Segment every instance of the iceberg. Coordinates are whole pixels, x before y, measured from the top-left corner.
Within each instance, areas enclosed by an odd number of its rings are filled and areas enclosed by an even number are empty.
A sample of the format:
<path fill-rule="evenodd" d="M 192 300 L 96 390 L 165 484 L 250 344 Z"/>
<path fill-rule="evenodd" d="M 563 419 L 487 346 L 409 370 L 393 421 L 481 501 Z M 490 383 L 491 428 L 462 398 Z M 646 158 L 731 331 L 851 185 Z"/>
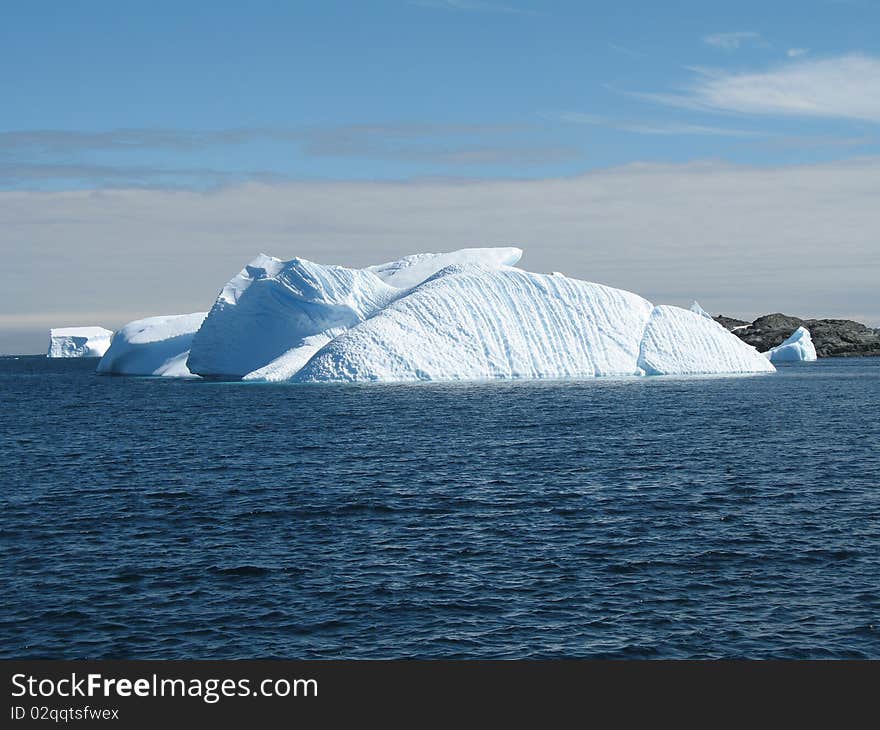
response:
<path fill-rule="evenodd" d="M 206 311 L 191 314 L 160 316 L 151 317 L 130 322 L 114 334 L 110 346 L 98 364 L 97 370 L 98 374 L 145 375 L 175 377 L 195 377 L 187 367 L 186 363 L 193 337 L 206 317 Z"/>
<path fill-rule="evenodd" d="M 435 254 L 419 254 L 363 269 L 323 265 L 299 258 L 284 261 L 261 253 L 225 285 L 193 342 L 188 364 L 189 370 L 202 376 L 277 381 L 291 379 L 316 352 L 349 329 L 361 323 L 440 270 L 451 265 L 474 263 L 491 268 L 517 262 L 523 253 L 519 248 L 482 248 Z"/>
<path fill-rule="evenodd" d="M 47 353 L 48 358 L 101 358 L 109 347 L 113 332 L 102 327 L 94 326 L 70 327 L 50 329 L 50 341 Z"/>
<path fill-rule="evenodd" d="M 361 269 L 319 264 L 300 258 L 282 260 L 261 253 L 224 285 L 209 312 L 143 319 L 130 323 L 116 333 L 97 370 L 101 373 L 217 378 L 299 383 L 455 381 L 755 373 L 774 372 L 773 362 L 714 321 L 696 302 L 691 311 L 653 303 L 635 293 L 573 278 L 558 272 L 537 274 L 516 267 L 523 252 L 512 246 L 415 255 Z"/>
<path fill-rule="evenodd" d="M 808 329 L 800 325 L 784 342 L 762 354 L 771 362 L 817 361 L 817 352 Z"/>

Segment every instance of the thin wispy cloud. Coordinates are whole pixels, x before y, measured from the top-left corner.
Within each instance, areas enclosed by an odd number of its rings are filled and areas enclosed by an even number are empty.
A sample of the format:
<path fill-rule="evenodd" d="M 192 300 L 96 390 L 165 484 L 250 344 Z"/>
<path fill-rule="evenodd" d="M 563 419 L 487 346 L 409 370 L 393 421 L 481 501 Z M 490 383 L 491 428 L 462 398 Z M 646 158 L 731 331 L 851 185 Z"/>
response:
<path fill-rule="evenodd" d="M 524 130 L 523 126 L 507 125 L 460 125 L 406 125 L 398 127 L 380 127 L 358 126 L 312 131 L 301 148 L 305 154 L 317 157 L 367 158 L 406 161 L 432 162 L 443 165 L 518 164 L 539 165 L 574 159 L 581 154 L 577 148 L 559 145 L 548 145 L 510 141 L 500 145 L 496 141 L 500 137 L 513 135 Z"/>
<path fill-rule="evenodd" d="M 679 135 L 684 136 L 695 135 L 738 137 L 756 137 L 767 136 L 762 132 L 679 122 L 632 121 L 611 119 L 603 116 L 577 112 L 564 112 L 545 116 L 557 121 L 574 124 L 580 124 L 604 127 L 635 134 L 658 135 Z"/>
<path fill-rule="evenodd" d="M 103 150 L 192 150 L 243 144 L 259 141 L 271 141 L 284 143 L 307 144 L 322 140 L 341 139 L 350 143 L 373 144 L 378 140 L 414 140 L 443 137 L 494 136 L 513 132 L 523 129 L 513 125 L 400 123 L 396 124 L 354 124 L 320 128 L 304 127 L 286 129 L 272 128 L 235 128 L 215 130 L 200 130 L 145 128 L 92 131 L 53 129 L 0 132 L 0 155 L 76 153 Z"/>
<path fill-rule="evenodd" d="M 679 123 L 651 123 L 645 124 L 629 123 L 618 126 L 620 129 L 633 133 L 653 135 L 697 135 L 739 137 L 753 137 L 764 136 L 764 133 L 751 131 L 695 124 Z"/>
<path fill-rule="evenodd" d="M 789 48 L 785 54 L 790 58 L 796 58 L 801 57 L 809 53 L 810 49 L 806 48 Z"/>
<path fill-rule="evenodd" d="M 126 150 L 130 151 L 166 149 L 180 151 L 206 148 L 215 146 L 243 144 L 256 139 L 268 137 L 283 137 L 292 133 L 276 130 L 243 128 L 205 131 L 162 129 L 118 129 L 98 131 L 88 131 L 52 129 L 17 130 L 0 132 L 0 156 L 28 154 L 51 155 L 106 150 Z"/>
<path fill-rule="evenodd" d="M 81 163 L 77 164 L 24 164 L 0 162 L 0 187 L 26 187 L 50 182 L 65 183 L 75 183 L 79 186 L 178 189 L 188 189 L 214 187 L 249 181 L 271 182 L 285 180 L 286 176 L 267 170 L 250 170 L 232 171 L 213 168 L 177 166 L 169 167 L 124 164 L 106 165 Z"/>
<path fill-rule="evenodd" d="M 704 36 L 702 40 L 704 44 L 713 47 L 728 51 L 735 50 L 748 43 L 754 43 L 760 41 L 761 37 L 759 33 L 751 31 L 736 31 L 738 32 L 715 33 Z"/>
<path fill-rule="evenodd" d="M 797 61 L 764 71 L 731 73 L 722 71 L 705 72 L 689 87 L 678 93 L 643 93 L 635 95 L 644 99 L 668 105 L 692 109 L 766 115 L 839 118 L 880 123 L 880 59 L 863 54 L 851 54 L 831 58 Z"/>
<path fill-rule="evenodd" d="M 846 137 L 799 135 L 781 135 L 747 143 L 749 146 L 775 152 L 789 150 L 816 150 L 864 148 L 878 144 L 878 138 L 869 135 L 854 137 Z"/>
<path fill-rule="evenodd" d="M 55 130 L 29 130 L 0 132 L 0 187 L 69 181 L 98 186 L 117 185 L 134 186 L 175 185 L 186 187 L 223 185 L 249 180 L 289 179 L 287 175 L 271 170 L 218 169 L 186 165 L 186 153 L 259 143 L 276 145 L 280 156 L 379 160 L 431 164 L 441 169 L 486 166 L 538 167 L 576 159 L 583 153 L 576 147 L 528 140 L 528 125 L 495 125 L 410 123 L 406 124 L 366 124 L 319 128 L 275 129 L 244 128 L 217 130 L 126 129 L 98 131 Z"/>

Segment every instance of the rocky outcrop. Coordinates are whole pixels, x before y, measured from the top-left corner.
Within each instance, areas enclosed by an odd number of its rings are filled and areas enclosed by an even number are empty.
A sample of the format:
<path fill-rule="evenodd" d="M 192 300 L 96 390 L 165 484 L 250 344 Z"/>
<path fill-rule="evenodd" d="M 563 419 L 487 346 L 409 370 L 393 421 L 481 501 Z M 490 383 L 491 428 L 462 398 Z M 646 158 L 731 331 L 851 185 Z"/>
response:
<path fill-rule="evenodd" d="M 721 315 L 719 315 L 712 318 L 727 329 L 731 331 L 738 327 L 748 326 L 751 324 L 746 321 Z"/>
<path fill-rule="evenodd" d="M 778 346 L 784 341 L 799 327 L 805 327 L 810 332 L 818 357 L 849 356 L 880 356 L 880 329 L 874 329 L 852 320 L 834 319 L 804 319 L 779 313 L 761 316 L 750 324 L 724 316 L 718 316 L 713 318 L 749 344 L 764 352 Z"/>

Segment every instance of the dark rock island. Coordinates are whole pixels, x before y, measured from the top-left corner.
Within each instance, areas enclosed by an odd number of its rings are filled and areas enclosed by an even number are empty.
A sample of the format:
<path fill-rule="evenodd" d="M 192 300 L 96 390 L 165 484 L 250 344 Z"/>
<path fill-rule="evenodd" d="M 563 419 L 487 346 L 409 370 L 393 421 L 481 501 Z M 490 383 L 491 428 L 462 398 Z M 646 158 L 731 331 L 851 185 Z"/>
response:
<path fill-rule="evenodd" d="M 880 329 L 875 329 L 851 320 L 835 319 L 804 319 L 779 313 L 761 316 L 752 323 L 720 315 L 713 318 L 747 343 L 764 352 L 779 345 L 800 326 L 806 327 L 810 332 L 818 357 L 863 356 L 880 356 Z"/>

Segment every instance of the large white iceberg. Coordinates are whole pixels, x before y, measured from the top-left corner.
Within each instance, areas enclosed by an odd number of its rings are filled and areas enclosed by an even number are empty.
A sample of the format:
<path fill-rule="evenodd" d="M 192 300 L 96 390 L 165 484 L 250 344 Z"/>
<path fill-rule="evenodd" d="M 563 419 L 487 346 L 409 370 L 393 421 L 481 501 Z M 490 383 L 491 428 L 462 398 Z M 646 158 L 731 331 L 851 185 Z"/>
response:
<path fill-rule="evenodd" d="M 817 353 L 809 331 L 805 327 L 801 326 L 794 331 L 791 336 L 779 345 L 763 353 L 768 360 L 775 363 L 780 362 L 817 361 Z"/>
<path fill-rule="evenodd" d="M 109 347 L 113 332 L 102 327 L 94 326 L 70 327 L 50 329 L 50 342 L 47 354 L 48 358 L 101 358 Z"/>
<path fill-rule="evenodd" d="M 291 379 L 318 350 L 346 331 L 373 316 L 415 286 L 450 264 L 477 263 L 490 267 L 516 263 L 523 253 L 517 248 L 465 249 L 443 254 L 419 254 L 361 270 L 322 265 L 299 258 L 285 261 L 261 254 L 226 284 L 194 339 L 188 361 L 189 370 L 200 375 L 277 381 Z"/>
<path fill-rule="evenodd" d="M 662 375 L 682 375 L 773 372 L 771 361 L 711 319 L 700 307 L 692 311 L 669 306 L 657 306 L 637 294 L 564 276 L 531 273 L 515 267 L 522 253 L 518 248 L 464 249 L 447 254 L 421 254 L 363 269 L 323 265 L 297 258 L 286 261 L 260 254 L 225 285 L 209 313 L 143 319 L 123 327 L 99 365 L 99 372 L 147 375 L 201 376 L 269 381 L 320 382 L 382 381 L 387 382 Z"/>
<path fill-rule="evenodd" d="M 206 317 L 205 311 L 189 314 L 151 317 L 130 322 L 114 334 L 111 345 L 98 364 L 97 372 L 101 374 L 144 375 L 175 377 L 193 377 L 186 363 L 193 337 Z"/>

